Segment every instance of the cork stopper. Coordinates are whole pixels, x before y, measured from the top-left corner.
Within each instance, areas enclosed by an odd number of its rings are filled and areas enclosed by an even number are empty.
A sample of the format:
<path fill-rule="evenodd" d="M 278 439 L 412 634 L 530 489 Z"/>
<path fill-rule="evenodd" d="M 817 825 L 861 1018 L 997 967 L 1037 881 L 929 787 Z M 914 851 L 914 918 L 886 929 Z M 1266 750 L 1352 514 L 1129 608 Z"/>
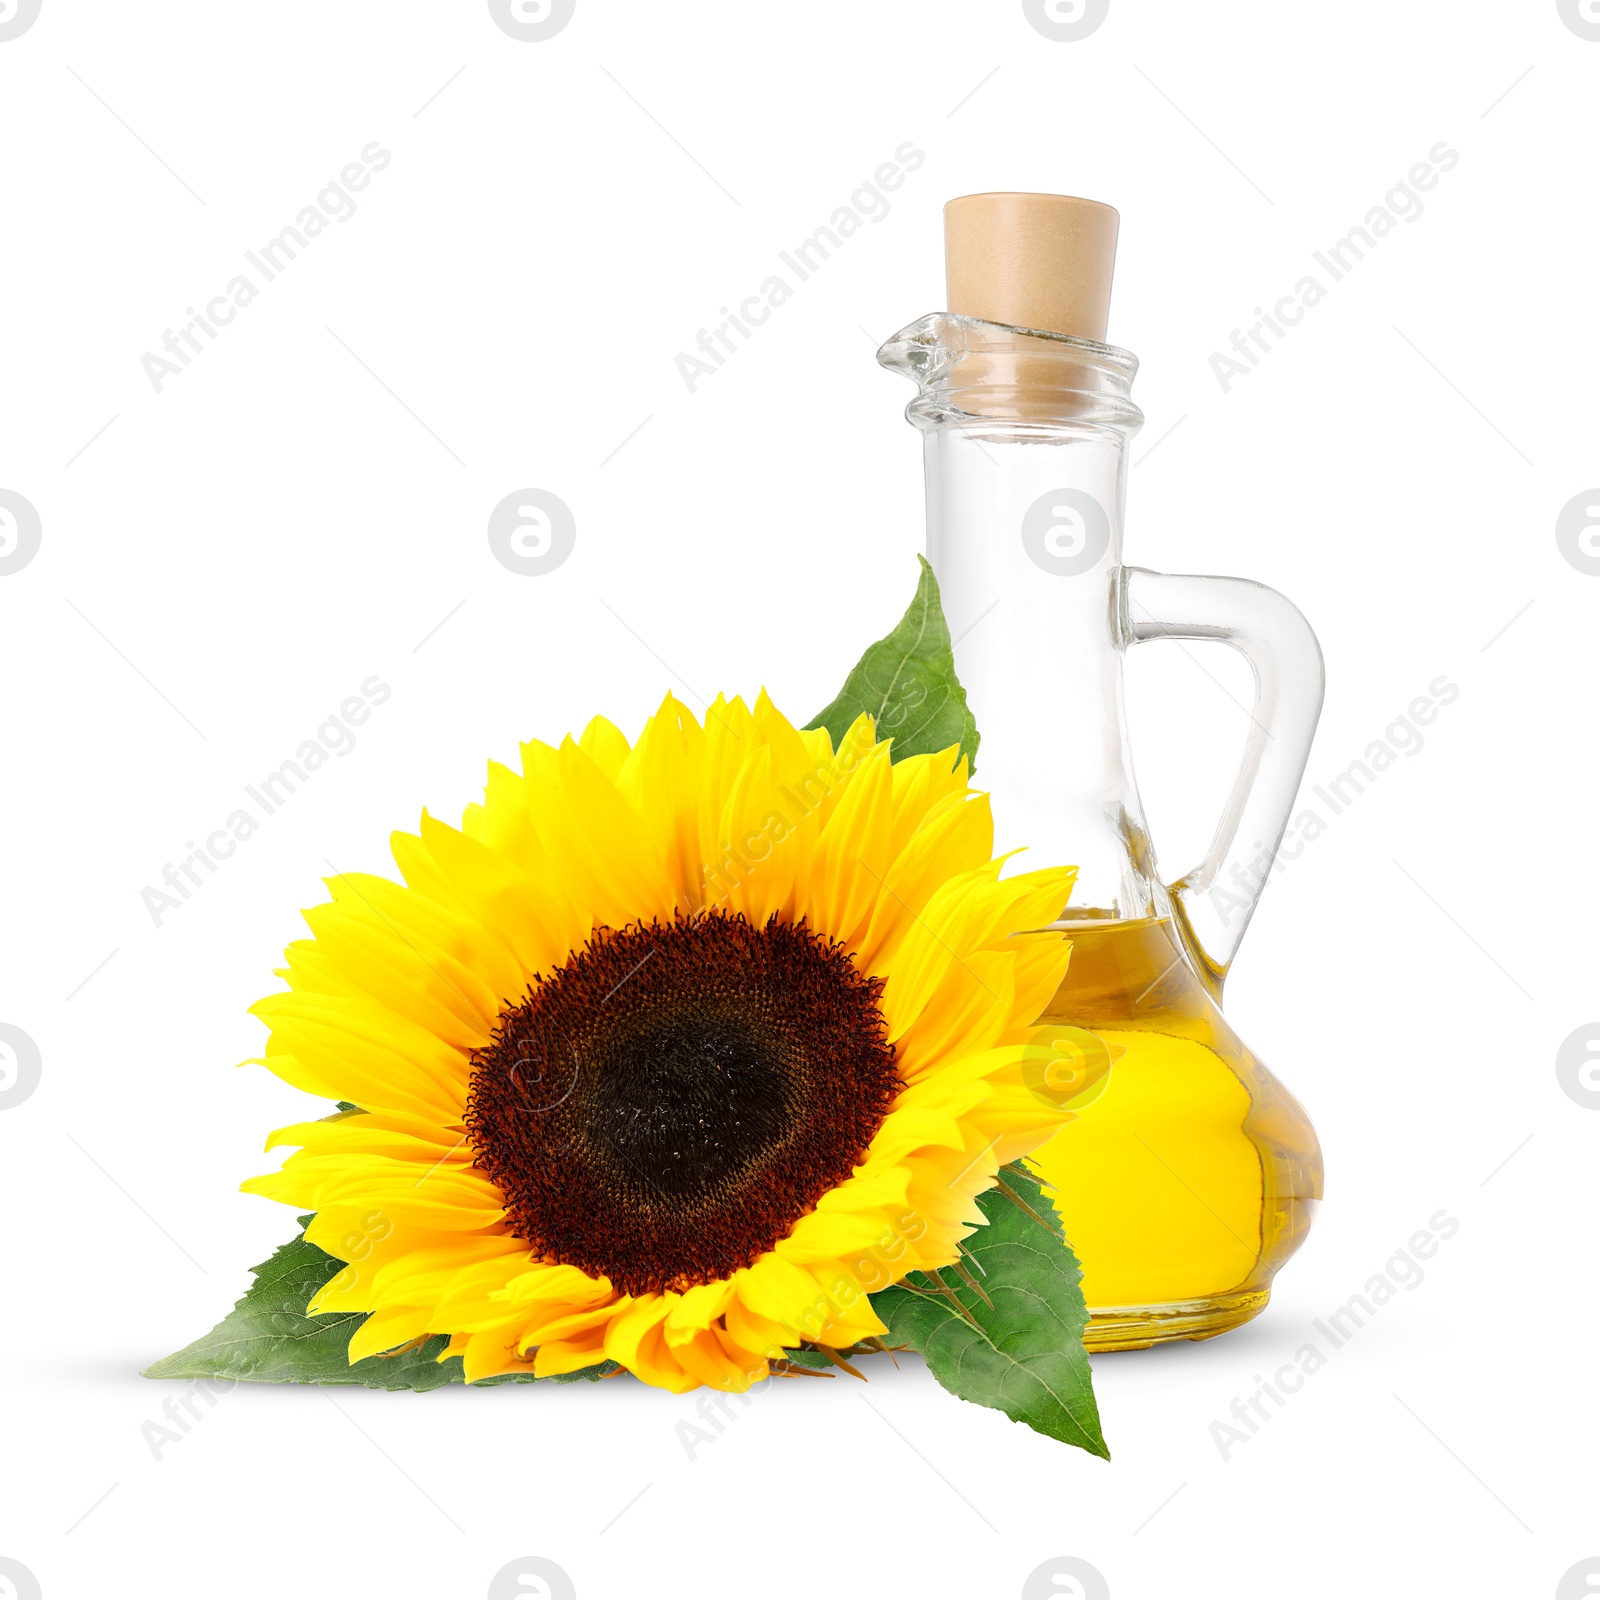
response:
<path fill-rule="evenodd" d="M 947 307 L 953 313 L 1105 343 L 1119 216 L 1114 208 L 1091 200 L 1060 195 L 994 192 L 955 198 L 945 206 Z"/>

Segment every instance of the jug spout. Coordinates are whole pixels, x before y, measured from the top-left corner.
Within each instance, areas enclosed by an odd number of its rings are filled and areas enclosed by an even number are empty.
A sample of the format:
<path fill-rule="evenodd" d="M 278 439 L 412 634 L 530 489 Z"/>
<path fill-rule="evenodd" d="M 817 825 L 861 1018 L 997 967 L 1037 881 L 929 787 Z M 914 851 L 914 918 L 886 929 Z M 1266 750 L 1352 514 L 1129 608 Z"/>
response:
<path fill-rule="evenodd" d="M 1100 428 L 1117 431 L 1125 441 L 1142 424 L 1143 416 L 1131 398 L 1131 386 L 1139 364 L 1131 352 L 1075 336 L 993 322 L 949 311 L 928 314 L 895 334 L 877 351 L 880 364 L 913 380 L 919 392 L 907 407 L 907 418 L 919 426 L 932 426 L 962 417 L 1043 428 Z"/>

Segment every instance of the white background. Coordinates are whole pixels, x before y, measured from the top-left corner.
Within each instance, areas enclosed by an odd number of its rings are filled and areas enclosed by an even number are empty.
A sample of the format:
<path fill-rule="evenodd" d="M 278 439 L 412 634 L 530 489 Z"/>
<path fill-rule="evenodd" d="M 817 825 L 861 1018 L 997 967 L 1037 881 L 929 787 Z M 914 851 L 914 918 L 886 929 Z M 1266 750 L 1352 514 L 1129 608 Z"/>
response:
<path fill-rule="evenodd" d="M 0 1546 L 54 1600 L 78 1596 L 480 1595 L 513 1557 L 557 1561 L 580 1595 L 1015 1595 L 1049 1557 L 1090 1561 L 1115 1596 L 1549 1595 L 1600 1544 L 1585 1450 L 1597 1427 L 1593 1192 L 1600 1114 L 1561 1091 L 1555 1052 L 1595 1015 L 1594 644 L 1600 578 L 1561 557 L 1557 513 L 1596 482 L 1595 103 L 1600 55 L 1547 1 L 1334 7 L 1124 0 L 1080 43 L 1046 39 L 1013 0 L 765 7 L 584 1 L 556 38 L 518 43 L 478 4 L 44 4 L 36 24 L 0 47 L 0 483 L 38 508 L 43 546 L 0 586 L 5 743 L 0 1018 L 38 1043 L 41 1085 L 0 1119 L 4 1398 Z M 1330 688 L 1308 780 L 1339 773 L 1442 673 L 1460 698 L 1270 887 L 1229 990 L 1229 1017 L 1311 1110 L 1328 1153 L 1327 1203 L 1260 1320 L 1220 1340 L 1096 1360 L 1109 1466 L 946 1396 L 914 1362 L 855 1382 L 777 1384 L 691 1462 L 673 1429 L 695 1404 L 633 1383 L 407 1395 L 240 1387 L 157 1462 L 139 1432 L 168 1392 L 136 1372 L 213 1324 L 294 1221 L 236 1187 L 305 1098 L 251 1067 L 263 1030 L 245 1014 L 330 868 L 385 870 L 387 834 L 428 807 L 452 819 L 521 737 L 555 737 L 601 710 L 632 731 L 669 686 L 689 700 L 761 687 L 805 718 L 908 599 L 922 519 L 918 442 L 874 345 L 942 300 L 940 205 L 988 187 L 1083 193 L 1124 215 L 1110 337 L 1143 357 L 1126 558 L 1154 568 L 1249 574 L 1296 598 L 1321 634 Z M 1129 662 L 1139 773 L 1169 877 L 1202 851 L 1243 734 L 1246 673 L 1225 651 L 1165 647 Z M 358 737 L 158 928 L 139 896 L 373 673 L 393 688 Z M 908 140 L 927 156 L 891 203 L 692 395 L 673 361 Z M 1224 1460 L 1209 1429 L 1442 1207 L 1460 1232 L 1259 1434 Z M 334 224 L 158 395 L 140 362 L 373 140 L 393 159 Z M 1460 164 L 1228 394 L 1208 363 L 1443 140 Z M 513 575 L 489 551 L 489 510 L 525 486 L 559 494 L 577 518 L 576 552 L 550 576 Z"/>

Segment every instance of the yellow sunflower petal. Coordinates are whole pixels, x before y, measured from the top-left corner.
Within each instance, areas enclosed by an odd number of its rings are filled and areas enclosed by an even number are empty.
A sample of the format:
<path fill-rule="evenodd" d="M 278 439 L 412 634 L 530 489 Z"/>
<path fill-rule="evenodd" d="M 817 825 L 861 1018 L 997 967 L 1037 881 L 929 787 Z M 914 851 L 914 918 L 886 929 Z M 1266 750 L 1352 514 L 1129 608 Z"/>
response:
<path fill-rule="evenodd" d="M 579 741 L 579 746 L 607 778 L 615 781 L 630 753 L 628 741 L 619 729 L 605 717 L 598 715 L 591 719 Z"/>

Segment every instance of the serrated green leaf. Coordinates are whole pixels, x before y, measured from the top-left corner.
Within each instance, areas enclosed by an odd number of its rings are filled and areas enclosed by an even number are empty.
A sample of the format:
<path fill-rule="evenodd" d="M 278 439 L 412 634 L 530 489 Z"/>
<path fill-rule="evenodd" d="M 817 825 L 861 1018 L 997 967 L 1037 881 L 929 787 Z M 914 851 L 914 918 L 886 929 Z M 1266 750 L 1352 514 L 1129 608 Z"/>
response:
<path fill-rule="evenodd" d="M 362 1312 L 306 1316 L 307 1302 L 344 1264 L 305 1239 L 303 1233 L 255 1269 L 255 1280 L 227 1318 L 202 1338 L 145 1370 L 145 1377 L 179 1379 L 225 1378 L 237 1381 L 359 1385 L 375 1389 L 426 1391 L 465 1381 L 461 1358 L 435 1359 L 448 1341 L 442 1334 L 401 1355 L 370 1357 L 350 1365 L 347 1354 L 348 1341 L 364 1319 Z M 606 1362 L 553 1381 L 596 1380 L 616 1370 L 614 1363 Z M 508 1374 L 479 1381 L 474 1387 L 538 1381 L 529 1374 Z"/>
<path fill-rule="evenodd" d="M 956 674 L 949 629 L 943 613 L 937 581 L 927 560 L 919 556 L 921 572 L 915 598 L 902 619 L 890 633 L 870 647 L 851 671 L 838 695 L 807 727 L 827 729 L 836 749 L 851 725 L 864 711 L 873 717 L 879 738 L 892 738 L 891 757 L 896 761 L 912 755 L 937 753 L 958 745 L 973 770 L 979 742 L 977 727 Z"/>
<path fill-rule="evenodd" d="M 987 1223 L 965 1241 L 968 1271 L 983 1293 L 971 1289 L 954 1269 L 944 1269 L 939 1283 L 921 1272 L 871 1297 L 873 1307 L 889 1329 L 888 1339 L 920 1351 L 937 1382 L 959 1397 L 998 1410 L 1044 1434 L 1108 1459 L 1082 1338 L 1088 1322 L 1077 1260 L 1060 1236 L 1059 1222 L 1036 1177 L 1009 1166 L 1001 1178 L 1038 1217 L 1030 1216 L 998 1187 L 979 1198 Z M 966 1316 L 944 1291 L 952 1290 Z"/>

